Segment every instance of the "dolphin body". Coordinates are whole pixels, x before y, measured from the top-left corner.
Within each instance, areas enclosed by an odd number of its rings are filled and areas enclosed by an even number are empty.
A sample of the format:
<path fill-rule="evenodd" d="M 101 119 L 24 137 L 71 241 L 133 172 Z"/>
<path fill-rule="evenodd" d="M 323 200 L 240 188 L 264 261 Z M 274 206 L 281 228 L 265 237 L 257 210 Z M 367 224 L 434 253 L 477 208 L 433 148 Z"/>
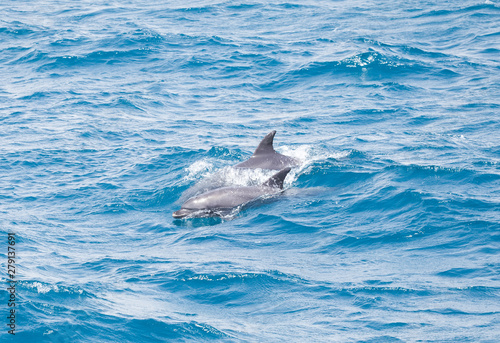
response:
<path fill-rule="evenodd" d="M 300 164 L 298 160 L 278 153 L 273 149 L 273 139 L 277 131 L 273 130 L 263 138 L 253 154 L 249 159 L 234 166 L 237 168 L 248 168 L 255 169 L 257 168 L 275 170 L 281 170 L 284 168 L 297 166 Z"/>
<path fill-rule="evenodd" d="M 176 211 L 172 214 L 174 218 L 195 217 L 216 216 L 229 211 L 238 206 L 246 204 L 263 196 L 278 193 L 283 189 L 283 183 L 286 176 L 292 168 L 288 167 L 280 171 L 274 175 L 260 186 L 250 186 L 228 187 L 219 188 L 196 196 L 189 199 L 182 205 L 180 210 Z"/>

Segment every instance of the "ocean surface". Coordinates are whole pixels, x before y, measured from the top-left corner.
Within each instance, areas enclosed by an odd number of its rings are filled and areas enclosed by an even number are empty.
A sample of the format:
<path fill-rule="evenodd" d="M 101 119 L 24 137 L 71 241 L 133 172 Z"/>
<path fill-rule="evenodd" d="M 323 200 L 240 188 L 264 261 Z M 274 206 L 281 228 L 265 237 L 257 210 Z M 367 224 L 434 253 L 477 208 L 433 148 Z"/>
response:
<path fill-rule="evenodd" d="M 500 342 L 500 1 L 412 1 L 178 1 L 21 1 L 3 0 L 0 5 L 0 278 L 0 342 Z M 172 214 L 191 196 L 223 185 L 256 185 L 271 175 L 265 170 L 236 171 L 230 167 L 250 157 L 262 137 L 276 129 L 275 149 L 302 162 L 287 177 L 283 194 L 268 201 L 262 201 L 221 218 L 173 219 Z M 8 233 L 15 233 L 16 309 L 15 335 L 9 334 L 8 245 Z"/>

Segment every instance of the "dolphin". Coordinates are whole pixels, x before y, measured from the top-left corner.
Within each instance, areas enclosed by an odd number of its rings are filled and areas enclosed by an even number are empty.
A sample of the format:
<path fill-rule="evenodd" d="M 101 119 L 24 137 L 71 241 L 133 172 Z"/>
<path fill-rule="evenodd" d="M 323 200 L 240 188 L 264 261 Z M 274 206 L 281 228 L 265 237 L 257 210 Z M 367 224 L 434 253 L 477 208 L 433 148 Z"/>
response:
<path fill-rule="evenodd" d="M 246 204 L 263 196 L 274 194 L 281 192 L 283 188 L 283 183 L 286 176 L 292 168 L 288 167 L 275 174 L 260 186 L 237 186 L 220 188 L 203 193 L 189 199 L 182 205 L 180 210 L 176 211 L 172 214 L 174 218 L 183 218 L 187 216 L 193 217 L 216 216 L 229 211 L 241 205 Z"/>
<path fill-rule="evenodd" d="M 263 138 L 253 154 L 249 159 L 234 166 L 237 168 L 250 168 L 254 169 L 257 168 L 275 170 L 280 170 L 286 167 L 292 167 L 297 166 L 300 164 L 298 160 L 278 153 L 273 149 L 273 139 L 277 131 L 273 130 Z"/>

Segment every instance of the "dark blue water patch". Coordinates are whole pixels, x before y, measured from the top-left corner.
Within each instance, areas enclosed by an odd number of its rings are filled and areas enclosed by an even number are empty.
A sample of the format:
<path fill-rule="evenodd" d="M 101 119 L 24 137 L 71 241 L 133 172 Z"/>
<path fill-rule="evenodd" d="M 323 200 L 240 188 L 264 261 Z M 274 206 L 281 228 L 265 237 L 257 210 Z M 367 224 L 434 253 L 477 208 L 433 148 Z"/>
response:
<path fill-rule="evenodd" d="M 125 49 L 130 49 L 130 47 L 134 47 L 142 49 L 158 49 L 164 46 L 165 38 L 159 33 L 151 29 L 147 28 L 138 28 L 130 32 L 121 33 L 114 37 L 114 45 L 117 45 Z M 102 47 L 111 45 L 111 41 L 104 40 L 99 43 Z"/>
<path fill-rule="evenodd" d="M 497 31 L 493 32 L 485 34 L 484 34 L 477 36 L 481 38 L 484 37 L 493 37 L 500 36 L 500 31 Z"/>
<path fill-rule="evenodd" d="M 118 15 L 125 12 L 125 8 L 117 6 L 115 7 L 108 6 L 97 9 L 85 6 L 83 7 L 75 7 L 79 5 L 74 4 L 71 8 L 59 8 L 58 14 L 62 17 L 69 22 L 73 22 L 79 24 L 90 21 L 94 23 L 103 16 L 113 17 L 114 15 Z"/>
<path fill-rule="evenodd" d="M 169 290 L 184 293 L 187 298 L 202 304 L 212 304 L 222 307 L 232 307 L 257 302 L 263 301 L 253 296 L 257 293 L 261 293 L 263 296 L 268 297 L 284 288 L 293 288 L 303 282 L 295 277 L 276 271 L 270 271 L 265 273 L 237 272 L 232 272 L 212 274 L 206 273 L 200 274 L 187 269 L 176 273 L 173 279 L 161 285 L 161 287 Z"/>
<path fill-rule="evenodd" d="M 267 236 L 271 236 L 275 237 L 282 234 L 301 235 L 309 235 L 319 231 L 322 228 L 317 226 L 300 224 L 291 218 L 287 220 L 286 216 L 282 215 L 270 214 L 274 211 L 269 210 L 270 213 L 262 214 L 264 213 L 259 213 L 250 220 L 266 230 L 259 230 L 257 236 L 262 237 Z M 293 246 L 296 242 L 291 242 Z M 282 201 L 286 201 L 283 198 Z"/>
<path fill-rule="evenodd" d="M 465 294 L 465 296 L 476 296 L 481 299 L 488 299 L 497 297 L 500 293 L 500 288 L 496 287 L 478 286 L 468 286 L 470 287 L 465 287 L 457 289 L 453 289 L 452 291 Z"/>
<path fill-rule="evenodd" d="M 88 37 L 82 36 L 81 37 L 69 38 L 61 38 L 56 40 L 49 43 L 49 46 L 56 47 L 54 48 L 73 47 L 81 47 L 82 45 L 86 45 L 93 42 Z"/>
<path fill-rule="evenodd" d="M 500 145 L 496 145 L 498 146 L 494 146 L 489 149 L 488 149 L 491 154 L 497 157 L 500 156 Z"/>
<path fill-rule="evenodd" d="M 151 50 L 139 48 L 141 49 L 117 50 L 106 50 L 94 51 L 82 56 L 68 56 L 46 57 L 50 54 L 40 54 L 31 60 L 25 61 L 16 61 L 17 63 L 22 62 L 37 62 L 39 61 L 48 60 L 48 62 L 43 64 L 35 70 L 39 72 L 45 72 L 53 70 L 60 70 L 66 68 L 74 69 L 84 67 L 89 67 L 99 65 L 106 65 L 123 64 L 127 62 L 133 62 L 137 63 L 146 62 L 146 57 L 151 54 Z"/>
<path fill-rule="evenodd" d="M 493 184 L 497 183 L 500 179 L 500 174 L 482 173 L 477 173 L 472 179 L 472 183 L 478 185 L 489 184 Z"/>
<path fill-rule="evenodd" d="M 437 77 L 440 79 L 450 79 L 457 78 L 461 76 L 461 74 L 452 70 L 447 68 L 444 68 L 433 72 L 432 75 L 432 76 Z"/>
<path fill-rule="evenodd" d="M 176 146 L 164 148 L 159 156 L 154 157 L 145 163 L 136 163 L 134 169 L 143 174 L 151 173 L 152 171 L 163 170 L 167 173 L 170 173 L 182 170 L 196 161 L 200 160 L 207 152 L 201 149 L 197 150 L 189 149 Z"/>
<path fill-rule="evenodd" d="M 331 301 L 342 299 L 353 301 L 353 305 L 360 308 L 368 309 L 374 307 L 379 307 L 391 299 L 398 301 L 403 297 L 407 299 L 412 298 L 426 298 L 436 296 L 437 292 L 435 290 L 427 289 L 410 288 L 394 285 L 392 281 L 368 280 L 359 285 L 343 285 L 323 283 L 316 282 L 311 285 L 307 286 L 307 291 L 320 298 Z"/>
<path fill-rule="evenodd" d="M 391 44 L 382 42 L 369 38 L 360 37 L 354 40 L 354 41 L 362 43 L 372 47 L 380 47 L 386 49 L 393 54 L 399 55 L 402 53 L 409 56 L 419 59 L 423 57 L 435 60 L 440 59 L 448 59 L 453 57 L 449 55 L 441 52 L 435 51 L 430 51 L 426 49 L 422 46 L 414 46 L 407 44 Z"/>
<path fill-rule="evenodd" d="M 101 314 L 99 309 L 83 310 L 62 306 L 45 306 L 41 303 L 33 302 L 25 306 L 26 316 L 20 320 L 19 326 L 26 328 L 16 335 L 16 339 L 41 342 L 65 342 L 69 339 L 74 342 L 85 342 L 89 334 L 102 342 L 129 342 L 136 341 L 163 342 L 167 340 L 185 341 L 190 340 L 218 340 L 226 338 L 226 334 L 207 324 L 198 322 L 191 319 L 185 322 L 166 317 L 142 319 L 131 319 L 126 317 Z M 35 318 L 47 320 L 41 325 Z M 59 320 L 48 321 L 55 314 Z M 70 321 L 63 318 L 74 318 Z"/>
<path fill-rule="evenodd" d="M 229 11 L 240 12 L 244 12 L 254 10 L 258 10 L 263 8 L 264 6 L 265 5 L 256 3 L 250 4 L 245 4 L 241 3 L 243 4 L 234 4 L 228 5 L 224 8 Z"/>
<path fill-rule="evenodd" d="M 275 73 L 276 68 L 278 68 L 284 64 L 278 59 L 267 54 L 257 54 L 240 51 L 235 51 L 227 54 L 229 55 L 224 59 L 219 59 L 212 62 L 212 67 L 215 66 L 220 74 L 220 76 L 226 79 L 228 78 L 237 77 L 241 79 L 249 79 L 247 80 L 255 79 L 255 77 L 261 75 L 265 77 L 270 73 Z"/>
<path fill-rule="evenodd" d="M 368 156 L 365 152 L 358 150 L 355 149 L 351 149 L 346 157 L 346 158 L 350 159 L 354 161 L 358 160 L 361 162 L 359 163 L 363 163 L 367 160 Z"/>
<path fill-rule="evenodd" d="M 424 126 L 429 125 L 431 125 L 438 122 L 442 120 L 443 119 L 438 116 L 430 114 L 415 114 L 413 117 L 408 119 L 408 125 L 414 129 Z M 406 131 L 405 134 L 409 135 L 413 135 L 415 134 L 413 131 L 411 132 Z"/>
<path fill-rule="evenodd" d="M 28 47 L 11 47 L 4 49 L 0 50 L 1 54 L 0 58 L 0 62 L 4 63 L 8 65 L 13 61 L 17 60 L 19 58 L 19 54 L 20 55 L 26 54 L 32 49 Z"/>
<path fill-rule="evenodd" d="M 198 69 L 205 69 L 206 66 L 208 70 L 209 69 L 212 69 L 214 64 L 213 56 L 209 54 L 204 55 L 191 56 L 181 64 L 181 69 L 192 72 L 196 71 Z"/>
<path fill-rule="evenodd" d="M 164 342 L 165 339 L 172 340 L 214 340 L 216 341 L 230 337 L 223 332 L 210 325 L 193 321 L 181 323 L 165 323 L 164 321 L 148 319 L 139 320 L 135 320 L 131 320 L 124 329 L 124 334 L 127 334 L 129 325 L 136 333 L 143 332 L 141 336 L 145 339 L 150 340 L 153 338 L 159 342 Z"/>
<path fill-rule="evenodd" d="M 395 206 L 386 208 L 375 203 L 370 212 L 361 212 L 357 215 L 351 215 L 351 207 L 344 209 L 340 208 L 334 217 L 344 218 L 340 223 L 345 223 L 345 217 L 350 218 L 350 225 L 343 224 L 344 229 L 351 229 L 344 234 L 327 239 L 324 244 L 318 245 L 315 252 L 329 254 L 341 251 L 346 248 L 351 249 L 361 249 L 377 247 L 381 249 L 397 245 L 410 250 L 427 250 L 431 249 L 437 251 L 443 250 L 461 252 L 465 248 L 490 245 L 493 238 L 493 231 L 499 227 L 492 222 L 482 221 L 478 223 L 470 222 L 465 219 L 461 222 L 457 220 L 463 217 L 463 210 L 459 208 L 454 211 L 453 206 L 441 205 L 439 200 L 423 200 L 417 199 L 417 204 L 402 206 Z"/>
<path fill-rule="evenodd" d="M 258 54 L 245 51 L 235 50 L 237 51 L 232 52 L 230 56 L 230 60 L 234 63 L 245 63 L 250 66 L 255 67 L 253 66 L 268 67 L 276 67 L 284 64 L 278 58 L 272 57 L 268 54 Z"/>
<path fill-rule="evenodd" d="M 446 10 L 430 10 L 416 16 L 413 18 L 432 17 L 438 17 L 457 16 L 463 14 L 474 14 L 481 10 L 488 10 L 492 14 L 497 13 L 500 9 L 499 7 L 492 3 L 493 4 L 484 3 L 486 4 L 481 4 L 477 5 L 458 8 Z"/>
<path fill-rule="evenodd" d="M 458 182 L 468 182 L 482 176 L 477 174 L 477 172 L 463 168 L 457 168 L 443 167 L 435 165 L 428 165 L 424 166 L 420 165 L 397 165 L 396 164 L 385 167 L 385 171 L 395 175 L 396 179 L 394 180 L 405 181 L 416 179 L 424 179 L 428 178 Z M 443 149 L 442 145 L 441 147 L 434 147 L 437 149 Z M 425 149 L 421 145 L 418 149 Z M 491 179 L 496 180 L 493 176 Z"/>
<path fill-rule="evenodd" d="M 82 268 L 92 271 L 92 273 L 109 273 L 113 271 L 117 266 L 124 265 L 128 265 L 131 263 L 140 263 L 140 260 L 134 261 L 123 259 L 114 258 L 107 256 L 95 259 L 82 263 Z"/>
<path fill-rule="evenodd" d="M 151 220 L 149 221 L 142 222 L 132 227 L 139 232 L 144 233 L 151 233 L 165 235 L 175 234 L 177 229 L 173 226 L 169 224 L 165 224 L 165 222 L 160 222 Z M 171 214 L 166 212 L 165 216 L 169 216 Z"/>
<path fill-rule="evenodd" d="M 412 326 L 411 324 L 403 322 L 392 322 L 388 323 L 384 322 L 380 322 L 372 321 L 372 322 L 367 324 L 367 328 L 368 327 L 372 329 L 380 331 L 395 330 L 407 327 Z M 385 342 L 405 342 L 395 337 L 387 336 L 383 336 L 381 337 L 377 337 L 373 339 L 369 340 L 370 341 L 376 341 L 374 342 L 381 340 Z"/>
<path fill-rule="evenodd" d="M 487 199 L 487 200 L 468 197 L 459 197 L 461 198 L 452 199 L 448 201 L 449 205 L 453 208 L 462 209 L 462 213 L 473 213 L 471 212 L 480 213 L 483 211 L 493 211 L 492 214 L 498 207 L 498 203 L 493 199 Z"/>
<path fill-rule="evenodd" d="M 39 167 L 43 167 L 53 169 L 55 169 L 51 171 L 60 173 L 64 171 L 60 169 L 56 171 L 57 167 L 71 168 L 83 164 L 82 160 L 78 161 L 67 151 L 56 149 L 50 150 L 37 149 L 33 150 L 27 150 L 20 152 L 12 153 L 5 156 L 5 162 L 11 166 L 11 169 L 19 169 L 19 167 L 25 170 L 34 169 L 38 169 Z"/>
<path fill-rule="evenodd" d="M 183 47 L 191 47 L 195 48 L 200 49 L 199 52 L 203 52 L 207 50 L 207 48 L 233 48 L 237 49 L 241 46 L 235 42 L 231 39 L 223 36 L 206 34 L 207 35 L 191 35 L 182 33 L 174 36 L 169 36 L 171 39 L 167 42 L 170 44 L 179 45 Z M 218 58 L 213 56 L 212 59 Z M 208 56 L 206 53 L 203 55 Z"/>
<path fill-rule="evenodd" d="M 500 104 L 499 103 L 491 102 L 472 102 L 460 106 L 459 109 L 464 110 L 477 110 L 498 109 L 500 108 Z"/>
<path fill-rule="evenodd" d="M 339 238 L 338 240 L 333 243 L 319 246 L 315 249 L 316 252 L 329 255 L 337 253 L 341 251 L 368 251 L 372 249 L 380 249 L 382 248 L 393 249 L 395 245 L 405 247 L 413 241 L 414 229 L 395 230 L 385 229 L 381 229 L 376 232 L 358 232 L 354 235 L 349 234 Z M 357 228 L 362 226 L 358 223 Z"/>
<path fill-rule="evenodd" d="M 42 100 L 58 96 L 62 94 L 60 92 L 50 91 L 38 91 L 33 93 L 19 98 L 19 100 L 23 100 L 36 101 Z"/>
<path fill-rule="evenodd" d="M 486 265 L 479 268 L 454 268 L 441 272 L 437 273 L 438 276 L 450 278 L 476 278 L 487 277 L 495 275 L 498 275 L 499 269 L 500 269 L 498 265 L 494 266 L 490 265 Z"/>
<path fill-rule="evenodd" d="M 361 78 L 365 81 L 375 80 L 379 81 L 387 79 L 395 80 L 405 77 L 422 78 L 422 76 L 442 69 L 436 70 L 432 67 L 425 65 L 421 61 L 405 59 L 396 55 L 386 55 L 371 49 L 369 51 L 357 54 L 339 61 L 311 62 L 295 70 L 288 72 L 276 79 L 268 83 L 261 84 L 258 88 L 264 91 L 276 91 L 282 89 L 287 89 L 297 85 L 301 85 L 305 82 L 313 82 L 319 78 L 325 78 L 333 82 L 339 82 L 338 78 L 353 78 L 357 80 Z"/>
<path fill-rule="evenodd" d="M 493 160 L 483 160 L 479 158 L 478 159 L 473 161 L 471 165 L 478 169 L 476 170 L 486 170 L 491 171 L 500 172 L 500 163 L 497 162 Z"/>
<path fill-rule="evenodd" d="M 299 11 L 303 9 L 310 8 L 317 8 L 312 4 L 303 4 L 287 2 L 283 2 L 285 3 L 273 4 L 269 5 L 272 6 L 274 6 L 280 8 L 288 10 L 289 9 L 297 10 Z"/>
<path fill-rule="evenodd" d="M 367 125 L 374 124 L 380 122 L 385 121 L 395 116 L 406 116 L 406 111 L 399 109 L 378 109 L 360 109 L 352 111 L 347 112 L 341 116 L 337 117 L 336 123 L 340 125 Z"/>
<path fill-rule="evenodd" d="M 322 75 L 336 75 L 344 73 L 350 75 L 370 74 L 387 77 L 402 76 L 407 72 L 412 73 L 422 72 L 427 68 L 415 61 L 407 60 L 394 56 L 389 57 L 375 51 L 370 51 L 361 53 L 340 61 L 322 62 L 314 62 L 301 68 L 295 72 L 297 76 L 310 77 Z"/>
<path fill-rule="evenodd" d="M 120 186 L 116 184 L 107 182 L 100 182 L 96 183 L 96 185 L 97 187 L 103 190 L 116 190 L 120 188 Z"/>
<path fill-rule="evenodd" d="M 383 336 L 377 336 L 373 338 L 366 340 L 360 340 L 356 342 L 361 343 L 369 343 L 386 342 L 391 343 L 404 342 L 404 340 L 402 340 L 396 337 L 385 335 L 381 335 Z M 385 328 L 378 327 L 380 326 L 373 327 L 373 325 L 372 324 L 372 328 L 380 330 L 384 329 L 395 329 L 393 328 L 400 326 L 398 325 L 385 324 L 388 325 L 383 327 Z"/>
<path fill-rule="evenodd" d="M 419 231 L 412 235 L 419 240 L 410 247 L 406 247 L 410 250 L 423 251 L 447 251 L 462 254 L 470 251 L 481 250 L 483 247 L 492 252 L 496 250 L 495 234 L 500 227 L 499 223 L 482 220 L 476 220 L 468 221 L 467 218 L 463 218 L 464 210 L 445 213 L 443 216 L 436 217 L 432 215 L 422 215 L 416 216 L 412 223 L 412 227 Z M 457 218 L 462 219 L 459 222 Z"/>
<path fill-rule="evenodd" d="M 113 199 L 111 203 L 100 204 L 93 206 L 93 208 L 89 214 L 92 215 L 119 215 L 131 212 L 137 210 L 132 204 L 127 202 L 120 199 Z"/>
<path fill-rule="evenodd" d="M 143 103 L 143 99 L 134 97 L 130 97 L 126 98 L 126 97 L 119 96 L 114 98 L 109 102 L 100 104 L 99 107 L 104 108 L 108 107 L 115 109 L 121 109 L 125 110 L 129 112 L 135 112 L 146 113 L 145 109 L 138 103 Z"/>
<path fill-rule="evenodd" d="M 219 7 L 215 6 L 207 5 L 208 6 L 203 6 L 183 7 L 175 9 L 174 8 L 174 12 L 177 12 L 189 14 L 198 14 L 215 13 L 219 11 Z"/>
<path fill-rule="evenodd" d="M 304 170 L 298 177 L 296 181 L 296 187 L 343 187 L 360 183 L 366 182 L 376 174 L 369 171 L 357 170 L 350 166 L 343 165 L 335 160 L 330 158 L 327 160 L 316 162 Z"/>
<path fill-rule="evenodd" d="M 381 84 L 382 89 L 386 91 L 392 92 L 399 95 L 399 94 L 404 93 L 405 93 L 413 95 L 418 92 L 422 90 L 422 88 L 414 85 L 405 84 L 394 82 L 385 82 Z"/>
<path fill-rule="evenodd" d="M 47 32 L 47 28 L 41 26 L 31 25 L 19 21 L 3 22 L 0 28 L 0 34 L 8 36 L 13 39 L 24 39 L 35 38 Z"/>
<path fill-rule="evenodd" d="M 417 191 L 406 189 L 402 190 L 392 186 L 388 186 L 378 190 L 373 194 L 364 199 L 356 202 L 350 207 L 350 211 L 354 213 L 359 212 L 367 213 L 372 212 L 387 212 L 396 211 L 397 213 L 404 212 L 409 212 L 414 207 L 419 207 L 423 202 L 425 195 Z"/>
<path fill-rule="evenodd" d="M 488 316 L 499 313 L 497 312 L 468 312 L 464 311 L 454 308 L 437 308 L 433 309 L 425 310 L 419 312 L 430 313 L 434 313 L 442 315 L 451 316 Z M 471 337 L 468 337 L 470 338 L 466 341 L 470 341 Z"/>
<path fill-rule="evenodd" d="M 129 195 L 129 200 L 135 208 L 142 211 L 153 210 L 165 210 L 165 206 L 173 211 L 174 209 L 179 209 L 182 203 L 182 202 L 177 195 L 185 192 L 190 186 L 189 184 L 175 185 L 180 183 L 181 178 L 179 177 L 164 182 L 167 184 L 174 184 L 174 186 L 163 187 L 159 189 L 155 189 L 154 185 L 151 185 L 149 189 L 136 190 L 133 196 Z M 169 217 L 171 214 L 169 211 L 168 213 Z"/>
<path fill-rule="evenodd" d="M 30 64 L 38 64 L 38 63 L 46 61 L 50 59 L 49 54 L 45 52 L 43 52 L 34 48 L 32 48 L 27 50 L 25 49 L 23 50 L 21 55 L 15 56 L 17 57 L 8 63 L 9 65 Z"/>

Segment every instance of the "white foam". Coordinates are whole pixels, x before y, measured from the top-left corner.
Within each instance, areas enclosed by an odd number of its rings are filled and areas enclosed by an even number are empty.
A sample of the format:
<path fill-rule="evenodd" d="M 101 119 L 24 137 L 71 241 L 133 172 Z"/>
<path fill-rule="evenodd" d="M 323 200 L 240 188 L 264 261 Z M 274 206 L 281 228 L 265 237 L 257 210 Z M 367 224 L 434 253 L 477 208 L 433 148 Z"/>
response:
<path fill-rule="evenodd" d="M 221 170 L 218 175 L 227 185 L 236 186 L 248 186 L 260 184 L 266 181 L 270 176 L 268 171 L 260 169 L 250 169 L 240 168 L 226 167 Z"/>
<path fill-rule="evenodd" d="M 232 166 L 226 166 L 217 170 L 215 166 L 228 162 L 207 159 L 203 159 L 195 162 L 186 168 L 187 174 L 184 179 L 188 182 L 196 180 L 199 181 L 184 193 L 179 200 L 184 201 L 197 194 L 216 188 L 234 186 L 253 186 L 262 184 L 278 171 L 274 170 L 235 168 Z M 297 168 L 293 168 L 287 176 L 284 185 L 285 188 L 290 188 L 304 170 L 306 168 L 315 162 L 330 158 L 339 159 L 348 157 L 351 151 L 331 152 L 323 148 L 312 145 L 301 145 L 299 146 L 281 146 L 276 150 L 281 154 L 292 157 L 298 160 L 300 164 Z M 238 162 L 234 160 L 234 165 Z"/>
<path fill-rule="evenodd" d="M 33 284 L 34 288 L 36 288 L 38 293 L 42 294 L 49 293 L 47 292 L 54 290 L 56 293 L 59 290 L 57 285 L 51 286 L 53 285 L 45 285 L 39 282 L 34 282 Z"/>
<path fill-rule="evenodd" d="M 195 162 L 188 167 L 186 168 L 187 174 L 184 179 L 188 181 L 199 179 L 201 174 L 202 178 L 210 174 L 213 169 L 214 166 L 212 162 L 210 162 L 205 159 L 203 159 Z"/>
<path fill-rule="evenodd" d="M 331 158 L 336 159 L 340 159 L 348 157 L 351 151 L 329 152 L 322 148 L 316 146 L 310 145 L 302 145 L 297 147 L 283 146 L 278 149 L 281 154 L 292 157 L 300 161 L 302 163 L 299 167 L 300 171 L 311 164 L 317 161 L 325 160 Z"/>

